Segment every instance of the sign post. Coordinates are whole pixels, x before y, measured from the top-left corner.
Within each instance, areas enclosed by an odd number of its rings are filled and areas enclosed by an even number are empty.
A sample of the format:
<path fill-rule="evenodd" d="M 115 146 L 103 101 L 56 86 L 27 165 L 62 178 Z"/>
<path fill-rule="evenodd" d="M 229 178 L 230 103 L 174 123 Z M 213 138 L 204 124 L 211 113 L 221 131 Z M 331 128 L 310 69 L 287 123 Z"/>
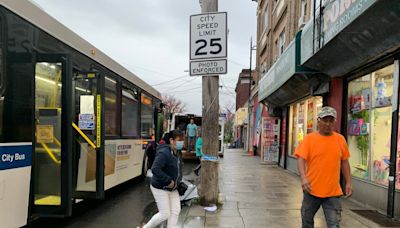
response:
<path fill-rule="evenodd" d="M 218 143 L 219 129 L 218 125 L 219 119 L 219 74 L 226 72 L 226 59 L 221 59 L 227 57 L 226 33 L 227 33 L 226 21 L 227 13 L 218 13 L 218 0 L 201 0 L 200 2 L 203 14 L 195 15 L 191 16 L 190 21 L 191 28 L 190 31 L 190 60 L 197 60 L 191 64 L 190 75 L 202 75 L 202 141 L 203 139 L 202 150 L 203 155 L 201 163 L 200 204 L 208 206 L 208 205 L 217 203 L 219 191 L 218 186 L 218 166 L 219 162 L 218 158 L 219 142 Z"/>

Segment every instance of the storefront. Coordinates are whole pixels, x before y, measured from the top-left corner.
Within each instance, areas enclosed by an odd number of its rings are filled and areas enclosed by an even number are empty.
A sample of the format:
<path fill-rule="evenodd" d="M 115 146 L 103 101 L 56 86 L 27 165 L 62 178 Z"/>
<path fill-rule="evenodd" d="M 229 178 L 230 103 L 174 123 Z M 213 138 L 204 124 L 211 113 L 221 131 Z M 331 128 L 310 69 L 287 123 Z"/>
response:
<path fill-rule="evenodd" d="M 322 106 L 323 100 L 322 96 L 329 92 L 329 77 L 304 67 L 300 66 L 301 34 L 301 30 L 275 63 L 265 75 L 264 74 L 259 84 L 259 94 L 258 98 L 266 107 L 270 117 L 278 117 L 280 121 L 279 152 L 279 165 L 292 171 L 297 172 L 296 158 L 293 155 L 295 149 L 307 133 L 310 133 L 316 130 L 316 115 L 318 111 Z"/>
<path fill-rule="evenodd" d="M 297 159 L 293 156 L 297 147 L 301 142 L 307 134 L 311 133 L 317 130 L 317 115 L 319 111 L 322 107 L 322 97 L 319 96 L 315 97 L 309 97 L 305 99 L 299 101 L 290 105 L 289 119 L 288 144 L 288 148 L 287 169 L 293 172 L 297 172 Z"/>
<path fill-rule="evenodd" d="M 400 169 L 399 156 L 400 143 L 398 135 L 398 101 L 400 45 L 400 31 L 397 27 L 400 23 L 400 5 L 397 1 L 383 0 L 355 0 L 353 1 L 327 1 L 321 16 L 316 12 L 321 21 L 311 22 L 304 27 L 301 39 L 301 65 L 323 73 L 332 77 L 329 94 L 325 97 L 324 104 L 333 106 L 342 114 L 338 119 L 340 132 L 346 136 L 351 155 L 350 160 L 354 194 L 352 198 L 364 204 L 374 208 L 391 217 L 400 217 L 400 178 L 399 173 Z M 299 119 L 293 119 L 294 124 Z M 296 145 L 295 138 L 292 144 Z M 293 131 L 298 135 L 299 131 Z"/>
<path fill-rule="evenodd" d="M 234 142 L 235 148 L 244 148 L 244 144 L 247 139 L 247 127 L 246 120 L 248 119 L 248 115 L 247 108 L 238 108 L 240 109 L 236 110 L 234 122 L 235 137 L 235 141 Z"/>
<path fill-rule="evenodd" d="M 348 145 L 351 153 L 350 161 L 354 188 L 357 193 L 353 196 L 359 201 L 371 205 L 384 212 L 386 212 L 388 201 L 388 184 L 390 177 L 390 171 L 391 155 L 396 157 L 395 165 L 394 186 L 397 197 L 399 196 L 400 184 L 400 164 L 399 160 L 400 138 L 398 134 L 395 138 L 396 146 L 396 151 L 393 151 L 391 134 L 392 135 L 393 128 L 398 128 L 398 122 L 393 123 L 393 107 L 399 98 L 395 88 L 396 84 L 394 77 L 399 74 L 398 60 L 394 60 L 388 65 L 384 66 L 357 77 L 348 79 L 347 81 L 346 112 L 347 113 L 346 132 Z M 399 218 L 400 208 L 395 206 L 395 216 Z M 398 198 L 394 205 L 399 205 Z"/>

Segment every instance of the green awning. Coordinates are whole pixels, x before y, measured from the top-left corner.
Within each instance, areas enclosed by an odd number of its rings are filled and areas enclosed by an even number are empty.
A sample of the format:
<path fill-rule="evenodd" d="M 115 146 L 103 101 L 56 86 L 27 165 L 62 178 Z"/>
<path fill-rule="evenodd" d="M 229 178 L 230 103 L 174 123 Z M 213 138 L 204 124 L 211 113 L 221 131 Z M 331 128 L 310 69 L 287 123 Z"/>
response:
<path fill-rule="evenodd" d="M 351 72 L 392 52 L 397 51 L 400 47 L 400 1 L 396 0 L 337 0 L 335 1 L 329 1 L 324 7 L 321 17 L 317 16 L 315 25 L 312 19 L 304 28 L 301 39 L 301 60 L 300 64 L 309 68 L 326 74 L 332 77 L 342 76 Z"/>
<path fill-rule="evenodd" d="M 296 73 L 296 63 L 295 59 L 296 55 L 296 40 L 293 40 L 275 63 L 265 75 L 264 74 L 259 83 L 259 90 L 258 97 L 259 101 L 262 101 L 278 89 L 288 80 Z"/>

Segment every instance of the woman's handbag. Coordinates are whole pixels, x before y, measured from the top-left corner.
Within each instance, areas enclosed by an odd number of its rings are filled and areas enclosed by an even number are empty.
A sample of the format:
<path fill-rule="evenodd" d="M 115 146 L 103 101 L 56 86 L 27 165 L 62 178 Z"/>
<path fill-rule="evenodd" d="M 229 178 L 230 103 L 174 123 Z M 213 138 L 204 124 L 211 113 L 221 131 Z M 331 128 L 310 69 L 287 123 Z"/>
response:
<path fill-rule="evenodd" d="M 180 196 L 184 195 L 185 193 L 188 188 L 188 187 L 184 182 L 180 182 L 177 189 Z"/>

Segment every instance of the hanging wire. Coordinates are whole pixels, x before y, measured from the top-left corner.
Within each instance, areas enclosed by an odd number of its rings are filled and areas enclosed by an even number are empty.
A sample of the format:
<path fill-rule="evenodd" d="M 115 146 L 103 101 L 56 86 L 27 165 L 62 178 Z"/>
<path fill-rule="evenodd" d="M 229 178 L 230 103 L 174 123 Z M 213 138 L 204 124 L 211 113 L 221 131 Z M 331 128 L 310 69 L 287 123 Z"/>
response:
<path fill-rule="evenodd" d="M 163 85 L 169 83 L 171 83 L 175 81 L 186 77 L 190 75 L 187 74 L 176 78 L 175 78 L 161 82 L 156 84 L 152 84 L 151 86 Z"/>

